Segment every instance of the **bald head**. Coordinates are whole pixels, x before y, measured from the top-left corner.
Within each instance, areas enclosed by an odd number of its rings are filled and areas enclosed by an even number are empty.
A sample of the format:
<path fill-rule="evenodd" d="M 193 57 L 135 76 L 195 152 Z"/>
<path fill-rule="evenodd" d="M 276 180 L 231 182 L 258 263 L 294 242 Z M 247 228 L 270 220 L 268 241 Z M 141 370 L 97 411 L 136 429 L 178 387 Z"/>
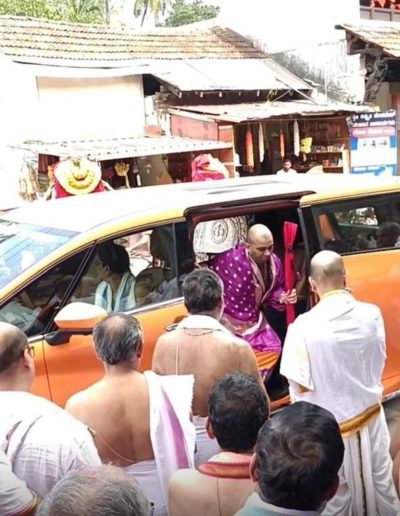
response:
<path fill-rule="evenodd" d="M 274 242 L 272 233 L 266 225 L 256 224 L 249 228 L 247 236 L 246 246 L 250 256 L 259 267 L 266 263 L 273 251 Z"/>
<path fill-rule="evenodd" d="M 270 229 L 266 226 L 262 224 L 255 224 L 249 228 L 247 236 L 247 242 L 252 243 L 260 241 L 265 241 L 266 239 L 273 238 Z"/>
<path fill-rule="evenodd" d="M 314 282 L 318 290 L 328 290 L 345 288 L 345 271 L 343 261 L 341 256 L 335 252 L 327 250 L 325 250 L 316 254 L 311 261 L 311 277 Z"/>
<path fill-rule="evenodd" d="M 20 329 L 8 323 L 0 322 L 0 375 L 9 371 L 16 364 L 23 353 L 24 349 L 26 349 L 28 345 L 27 337 L 25 335 Z"/>

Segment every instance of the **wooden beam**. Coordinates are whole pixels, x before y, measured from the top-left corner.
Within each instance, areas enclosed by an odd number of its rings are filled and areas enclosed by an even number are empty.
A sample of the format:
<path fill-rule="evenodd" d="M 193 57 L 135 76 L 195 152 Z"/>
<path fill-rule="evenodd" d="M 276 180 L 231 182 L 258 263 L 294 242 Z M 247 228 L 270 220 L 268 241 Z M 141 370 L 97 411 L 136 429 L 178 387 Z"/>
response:
<path fill-rule="evenodd" d="M 354 35 L 349 35 L 348 33 L 347 40 L 347 53 L 350 55 L 360 54 L 366 47 L 366 43 L 359 38 Z"/>

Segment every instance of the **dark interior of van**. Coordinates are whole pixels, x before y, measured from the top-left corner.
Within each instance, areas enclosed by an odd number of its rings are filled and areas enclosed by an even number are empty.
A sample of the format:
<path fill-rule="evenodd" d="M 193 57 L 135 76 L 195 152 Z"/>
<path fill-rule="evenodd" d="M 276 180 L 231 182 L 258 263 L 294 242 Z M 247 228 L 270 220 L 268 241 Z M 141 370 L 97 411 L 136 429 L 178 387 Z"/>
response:
<path fill-rule="evenodd" d="M 253 210 L 240 208 L 240 216 L 246 219 L 248 228 L 255 224 L 262 224 L 267 226 L 271 231 L 274 237 L 274 251 L 283 263 L 285 252 L 284 223 L 289 221 L 297 226 L 296 235 L 291 247 L 294 257 L 293 286 L 297 291 L 298 300 L 295 306 L 296 316 L 304 312 L 309 305 L 309 291 L 307 277 L 307 264 L 305 248 L 299 217 L 297 202 L 291 201 L 287 203 L 283 202 L 276 203 L 268 210 L 257 208 Z M 279 373 L 279 361 L 266 382 L 266 386 L 272 401 L 279 399 L 288 394 L 288 386 L 286 381 Z M 265 314 L 268 321 L 283 343 L 286 335 L 287 326 L 286 319 L 286 311 L 280 312 L 265 307 Z M 232 209 L 217 210 L 227 218 L 238 215 L 238 209 L 233 216 Z M 211 219 L 210 214 L 196 214 L 196 223 Z M 201 260 L 208 259 L 202 256 Z M 221 219 L 216 217 L 212 220 Z M 198 256 L 195 261 L 199 261 Z"/>

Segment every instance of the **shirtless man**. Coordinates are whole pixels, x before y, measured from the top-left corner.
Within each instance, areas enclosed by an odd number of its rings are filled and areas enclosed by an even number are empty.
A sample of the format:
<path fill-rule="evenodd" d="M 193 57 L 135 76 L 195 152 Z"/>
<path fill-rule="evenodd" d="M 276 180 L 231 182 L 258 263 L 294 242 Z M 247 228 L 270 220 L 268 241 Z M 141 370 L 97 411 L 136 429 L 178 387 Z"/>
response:
<path fill-rule="evenodd" d="M 94 440 L 103 463 L 110 463 L 124 468 L 127 473 L 138 481 L 148 499 L 155 504 L 156 515 L 167 515 L 167 495 L 169 478 L 175 470 L 182 466 L 182 456 L 185 463 L 192 468 L 195 439 L 195 430 L 189 419 L 194 378 L 189 376 L 161 379 L 151 372 L 142 373 L 138 371 L 143 347 L 142 332 L 137 320 L 123 313 L 115 313 L 108 316 L 94 327 L 93 336 L 96 354 L 105 366 L 105 375 L 101 380 L 83 391 L 74 395 L 67 403 L 66 410 L 89 426 L 95 433 Z M 182 431 L 179 436 L 174 436 L 172 428 L 180 427 Z M 166 396 L 170 404 L 167 408 Z"/>
<path fill-rule="evenodd" d="M 181 375 L 194 374 L 195 382 L 192 408 L 193 414 L 193 421 L 196 427 L 196 439 L 197 451 L 195 457 L 196 466 L 205 462 L 219 451 L 217 442 L 209 438 L 206 432 L 205 423 L 208 412 L 208 396 L 217 381 L 227 374 L 234 371 L 248 373 L 258 380 L 263 387 L 254 354 L 249 344 L 230 333 L 220 322 L 223 307 L 222 298 L 223 290 L 221 281 L 215 273 L 206 269 L 192 271 L 186 278 L 182 287 L 185 305 L 190 315 L 181 322 L 174 331 L 162 335 L 157 342 L 153 358 L 152 370 L 161 375 Z"/>
<path fill-rule="evenodd" d="M 222 451 L 196 469 L 180 469 L 171 477 L 169 491 L 169 516 L 219 516 L 232 515 L 242 507 L 256 486 L 250 475 L 250 465 L 259 430 L 269 417 L 269 413 L 265 391 L 253 377 L 247 374 L 234 372 L 226 375 L 217 382 L 210 394 L 209 399 L 207 430 L 209 434 L 215 437 Z"/>

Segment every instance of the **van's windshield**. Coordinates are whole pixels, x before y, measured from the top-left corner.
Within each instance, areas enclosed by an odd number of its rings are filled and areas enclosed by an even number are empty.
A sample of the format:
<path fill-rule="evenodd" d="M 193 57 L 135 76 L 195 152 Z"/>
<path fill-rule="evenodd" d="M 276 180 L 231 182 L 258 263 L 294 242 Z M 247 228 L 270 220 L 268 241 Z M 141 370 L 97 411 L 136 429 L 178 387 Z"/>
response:
<path fill-rule="evenodd" d="M 53 251 L 60 247 L 71 239 L 77 233 L 70 231 L 62 230 L 54 228 L 33 225 L 0 219 L 0 289 L 14 279 L 20 274 Z"/>

